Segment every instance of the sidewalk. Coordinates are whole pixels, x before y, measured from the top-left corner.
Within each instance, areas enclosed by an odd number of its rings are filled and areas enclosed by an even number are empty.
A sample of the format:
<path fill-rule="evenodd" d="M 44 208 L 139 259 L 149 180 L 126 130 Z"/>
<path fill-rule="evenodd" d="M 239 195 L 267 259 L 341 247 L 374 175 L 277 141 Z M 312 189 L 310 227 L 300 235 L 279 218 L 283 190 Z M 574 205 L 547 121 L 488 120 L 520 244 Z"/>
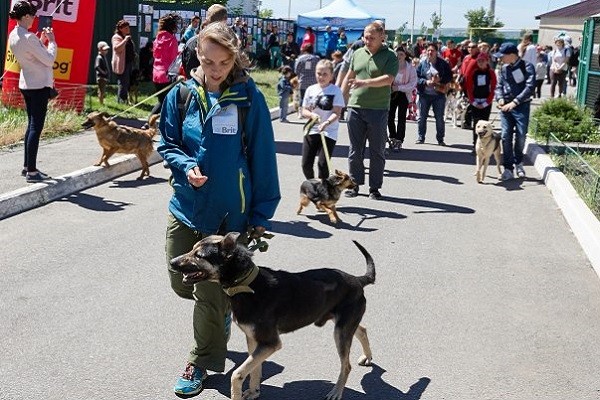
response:
<path fill-rule="evenodd" d="M 38 165 L 40 170 L 50 175 L 53 179 L 45 183 L 28 184 L 20 174 L 22 165 L 23 151 L 22 144 L 0 151 L 0 220 L 43 205 L 71 194 L 103 183 L 142 168 L 134 155 L 119 155 L 111 158 L 111 168 L 105 168 L 92 166 L 100 158 L 101 150 L 93 131 L 87 131 L 80 134 L 60 139 L 45 141 L 40 144 Z M 600 223 L 577 194 L 566 178 L 553 164 L 551 160 L 538 145 L 528 140 L 526 148 L 528 160 L 544 183 L 552 193 L 556 202 L 595 270 L 600 277 Z M 446 129 L 448 144 L 457 143 L 449 147 L 464 149 L 464 157 L 460 163 L 475 163 L 474 157 L 469 154 L 471 139 L 470 131 L 454 128 L 447 124 Z M 282 137 L 277 132 L 287 132 L 292 129 L 299 129 L 300 120 L 293 124 L 282 124 L 277 121 L 278 109 L 273 109 L 271 113 L 278 143 Z M 410 121 L 407 126 L 406 144 L 412 143 L 416 137 L 416 123 Z M 431 159 L 444 156 L 445 152 L 436 146 L 426 146 Z M 496 171 L 494 166 L 490 166 L 486 183 L 498 184 L 494 177 Z M 428 141 L 432 140 L 435 130 L 432 119 L 428 125 Z M 150 164 L 156 164 L 162 160 L 155 151 L 149 160 Z M 410 157 L 410 152 L 404 151 L 398 155 L 389 156 L 395 159 Z M 340 137 L 347 138 L 346 125 L 342 123 L 340 129 Z M 532 175 L 533 170 L 528 166 L 528 175 Z M 446 174 L 453 175 L 450 169 Z"/>

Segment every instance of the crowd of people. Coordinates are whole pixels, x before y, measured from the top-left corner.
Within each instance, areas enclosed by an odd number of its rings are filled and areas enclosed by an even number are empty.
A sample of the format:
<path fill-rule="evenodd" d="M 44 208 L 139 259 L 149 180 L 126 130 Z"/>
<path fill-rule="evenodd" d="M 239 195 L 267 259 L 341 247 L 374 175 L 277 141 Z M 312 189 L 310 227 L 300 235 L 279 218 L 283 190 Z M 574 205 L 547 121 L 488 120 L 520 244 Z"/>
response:
<path fill-rule="evenodd" d="M 283 45 L 274 26 L 267 41 L 271 68 L 281 68 L 281 77 L 276 88 L 280 98 L 280 121 L 287 122 L 287 106 L 294 90 L 301 95 L 300 115 L 307 120 L 303 139 L 301 169 L 306 179 L 315 179 L 314 163 L 317 159 L 317 178 L 326 179 L 331 175 L 327 158 L 337 143 L 340 119 L 346 119 L 349 138 L 348 171 L 356 186 L 344 192 L 346 197 L 355 198 L 366 183 L 370 200 L 382 199 L 387 143 L 390 151 L 399 152 L 406 137 L 406 119 L 417 119 L 418 131 L 415 144 L 425 143 L 429 110 L 433 110 L 437 144 L 445 147 L 445 105 L 449 89 L 454 84 L 469 103 L 471 126 L 489 118 L 494 101 L 500 110 L 503 152 L 503 181 L 524 176 L 523 153 L 532 97 L 538 95 L 545 78 L 551 85 L 551 96 L 564 96 L 568 81 L 574 82 L 574 50 L 566 37 L 557 37 L 553 49 L 533 45 L 531 35 L 525 34 L 518 46 L 508 42 L 490 45 L 484 42 L 428 42 L 418 37 L 415 44 L 403 43 L 388 47 L 383 21 L 374 21 L 365 26 L 361 39 L 349 44 L 343 28 L 326 27 L 323 58 L 316 54 L 316 35 L 308 27 L 299 46 L 290 32 Z M 231 321 L 228 299 L 219 284 L 211 281 L 187 285 L 183 274 L 172 269 L 168 261 L 190 251 L 196 242 L 221 230 L 248 232 L 239 239 L 245 244 L 266 232 L 280 199 L 273 125 L 265 98 L 249 74 L 250 61 L 244 50 L 247 30 L 239 18 L 227 26 L 227 9 L 217 4 L 209 8 L 204 23 L 194 17 L 178 42 L 176 36 L 181 19 L 175 14 L 162 15 L 152 47 L 152 77 L 159 99 L 151 113 L 160 113 L 161 140 L 158 149 L 171 173 L 172 194 L 166 230 L 166 259 L 172 290 L 180 297 L 194 301 L 193 326 L 194 342 L 184 369 L 173 389 L 179 395 L 190 396 L 200 392 L 208 370 L 223 372 Z M 18 24 L 9 37 L 9 46 L 22 67 L 19 86 L 25 99 L 29 121 L 25 141 L 25 160 L 22 173 L 30 183 L 48 178 L 36 168 L 37 149 L 53 84 L 52 66 L 58 50 L 52 29 L 42 32 L 41 39 L 29 32 L 37 11 L 29 1 L 16 1 L 9 15 Z M 100 41 L 95 65 L 100 101 L 105 100 L 104 88 L 112 73 L 118 79 L 117 101 L 128 102 L 128 90 L 137 56 L 127 20 L 119 20 L 110 44 Z M 185 75 L 187 80 L 174 85 L 173 75 Z M 368 143 L 369 171 L 367 180 L 364 162 Z M 172 67 L 179 57 L 181 66 L 173 73 Z M 107 62 L 106 55 L 112 48 L 112 63 Z"/>

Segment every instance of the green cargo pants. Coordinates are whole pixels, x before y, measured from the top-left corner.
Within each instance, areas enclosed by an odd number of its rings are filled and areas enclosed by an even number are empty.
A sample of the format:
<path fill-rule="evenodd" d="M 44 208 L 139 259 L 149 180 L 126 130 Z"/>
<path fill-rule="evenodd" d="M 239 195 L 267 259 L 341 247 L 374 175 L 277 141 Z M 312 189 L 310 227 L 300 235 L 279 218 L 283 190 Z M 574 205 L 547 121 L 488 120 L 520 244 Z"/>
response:
<path fill-rule="evenodd" d="M 171 269 L 169 263 L 171 259 L 190 251 L 195 243 L 207 235 L 194 231 L 169 214 L 166 235 L 166 255 L 168 270 L 172 288 L 176 294 L 185 299 L 195 300 L 193 319 L 194 342 L 188 361 L 196 366 L 217 372 L 223 372 L 225 367 L 225 361 L 227 350 L 227 339 L 225 331 L 225 317 L 229 310 L 229 300 L 219 284 L 214 282 L 200 282 L 192 286 L 187 286 L 182 283 L 183 275 Z"/>

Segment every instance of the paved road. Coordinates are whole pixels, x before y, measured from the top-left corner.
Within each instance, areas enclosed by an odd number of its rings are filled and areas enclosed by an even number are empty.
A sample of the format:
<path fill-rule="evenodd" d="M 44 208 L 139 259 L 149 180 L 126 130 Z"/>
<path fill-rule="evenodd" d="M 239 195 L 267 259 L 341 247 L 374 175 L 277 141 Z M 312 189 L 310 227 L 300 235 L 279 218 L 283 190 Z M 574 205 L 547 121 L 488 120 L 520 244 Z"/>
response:
<path fill-rule="evenodd" d="M 341 200 L 338 209 L 343 222 L 334 227 L 311 207 L 297 217 L 297 190 L 302 178 L 300 166 L 301 124 L 275 124 L 283 198 L 274 220 L 274 236 L 268 253 L 255 255 L 258 264 L 294 271 L 330 265 L 360 275 L 366 266 L 350 239 L 359 240 L 373 255 L 377 268 L 377 283 L 367 289 L 368 308 L 364 320 L 369 330 L 376 368 L 353 368 L 344 399 L 379 400 L 404 399 L 557 399 L 600 399 L 600 288 L 596 274 L 536 171 L 527 164 L 528 179 L 501 184 L 489 176 L 485 185 L 475 184 L 473 160 L 467 149 L 471 132 L 449 129 L 446 149 L 436 145 L 431 125 L 426 145 L 414 146 L 415 126 L 410 124 L 405 151 L 387 160 L 382 202 L 362 197 Z M 0 267 L 0 399 L 176 399 L 170 389 L 183 364 L 191 338 L 191 305 L 171 294 L 164 269 L 164 229 L 169 191 L 166 171 L 158 164 L 151 169 L 152 179 L 135 182 L 136 172 L 41 207 L 0 221 L 0 242 L 4 244 Z M 318 399 L 330 389 L 339 371 L 330 325 L 320 329 L 312 327 L 284 336 L 284 348 L 270 359 L 264 371 L 263 399 Z M 228 395 L 228 375 L 211 376 L 206 389 L 198 398 L 223 399 Z M 233 330 L 227 372 L 244 358 L 244 340 L 239 330 Z M 343 124 L 332 164 L 346 170 L 347 135 Z M 359 356 L 356 343 L 351 358 Z"/>

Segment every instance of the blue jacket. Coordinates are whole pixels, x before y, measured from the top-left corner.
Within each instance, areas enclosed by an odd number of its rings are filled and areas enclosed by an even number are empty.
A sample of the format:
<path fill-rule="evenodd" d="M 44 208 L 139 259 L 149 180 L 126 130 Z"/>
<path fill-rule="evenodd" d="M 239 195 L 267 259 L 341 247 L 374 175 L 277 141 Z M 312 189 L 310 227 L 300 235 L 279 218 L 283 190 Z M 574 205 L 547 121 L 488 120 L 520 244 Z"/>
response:
<path fill-rule="evenodd" d="M 281 97 L 285 95 L 289 96 L 291 93 L 293 89 L 289 80 L 284 76 L 282 76 L 278 82 L 277 87 L 277 93 L 279 97 Z"/>
<path fill-rule="evenodd" d="M 515 101 L 517 105 L 527 101 L 530 101 L 534 93 L 536 81 L 535 67 L 534 65 L 519 58 L 514 64 L 504 64 L 501 70 L 498 83 L 495 92 L 495 96 L 496 100 L 503 99 L 505 103 Z M 518 78 L 519 82 L 515 79 Z"/>
<path fill-rule="evenodd" d="M 269 112 L 264 96 L 249 77 L 241 77 L 222 93 L 218 101 L 210 106 L 205 89 L 193 79 L 183 83 L 191 88 L 193 98 L 185 113 L 183 125 L 178 107 L 180 85 L 175 86 L 166 96 L 161 113 L 159 128 L 162 136 L 158 151 L 169 165 L 173 175 L 172 184 L 174 192 L 169 204 L 169 211 L 180 221 L 194 230 L 207 234 L 215 234 L 225 216 L 227 231 L 246 232 L 249 225 L 270 228 L 268 220 L 273 216 L 280 199 L 274 135 Z M 195 188 L 188 182 L 187 172 L 195 166 L 199 166 L 201 173 L 209 178 L 203 186 Z M 245 119 L 245 147 L 239 125 L 238 109 L 242 107 L 248 107 Z"/>
<path fill-rule="evenodd" d="M 445 60 L 440 57 L 437 57 L 434 66 L 434 68 L 438 71 L 440 79 L 440 84 L 446 84 L 452 81 L 452 73 L 449 64 Z M 423 93 L 425 89 L 426 85 L 427 78 L 427 74 L 430 68 L 430 62 L 426 59 L 420 62 L 416 69 L 418 79 L 417 82 L 417 89 L 419 93 Z"/>

